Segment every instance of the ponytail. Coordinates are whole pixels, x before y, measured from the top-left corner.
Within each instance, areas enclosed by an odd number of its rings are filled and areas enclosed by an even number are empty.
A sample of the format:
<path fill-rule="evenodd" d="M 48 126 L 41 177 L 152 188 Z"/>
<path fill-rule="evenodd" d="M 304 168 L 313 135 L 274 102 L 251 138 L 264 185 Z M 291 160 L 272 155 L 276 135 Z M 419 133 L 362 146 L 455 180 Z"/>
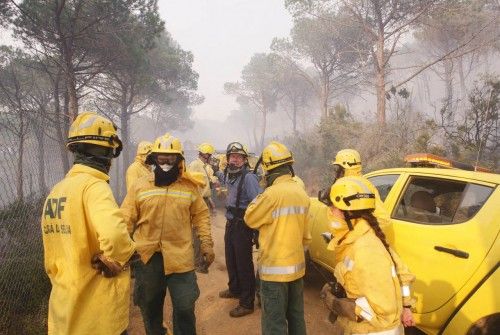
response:
<path fill-rule="evenodd" d="M 373 230 L 375 234 L 382 243 L 386 249 L 393 262 L 393 264 L 396 264 L 390 250 L 390 247 L 386 239 L 386 237 L 379 224 L 377 218 L 373 215 L 373 211 L 374 210 L 371 209 L 367 210 L 362 210 L 351 212 L 354 213 L 356 218 L 361 218 L 368 222 L 368 223 Z M 355 216 L 351 216 L 352 219 Z"/>

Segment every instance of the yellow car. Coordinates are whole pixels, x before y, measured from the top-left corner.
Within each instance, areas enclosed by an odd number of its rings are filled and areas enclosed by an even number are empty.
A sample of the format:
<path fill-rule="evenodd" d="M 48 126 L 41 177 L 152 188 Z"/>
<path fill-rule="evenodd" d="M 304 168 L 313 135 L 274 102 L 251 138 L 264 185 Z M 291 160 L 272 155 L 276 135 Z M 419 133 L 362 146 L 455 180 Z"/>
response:
<path fill-rule="evenodd" d="M 418 328 L 425 334 L 442 334 L 457 335 L 466 334 L 473 325 L 496 330 L 476 334 L 500 334 L 500 274 L 498 270 L 500 258 L 500 175 L 496 174 L 452 169 L 422 168 L 396 168 L 376 171 L 365 175 L 376 187 L 390 215 L 392 224 L 385 229 L 388 240 L 417 278 L 413 286 L 414 295 L 418 299 L 414 313 Z M 326 250 L 326 244 L 320 234 L 327 231 L 326 206 L 313 199 L 310 214 L 313 240 L 309 250 L 309 257 L 329 271 L 333 270 L 333 253 Z"/>

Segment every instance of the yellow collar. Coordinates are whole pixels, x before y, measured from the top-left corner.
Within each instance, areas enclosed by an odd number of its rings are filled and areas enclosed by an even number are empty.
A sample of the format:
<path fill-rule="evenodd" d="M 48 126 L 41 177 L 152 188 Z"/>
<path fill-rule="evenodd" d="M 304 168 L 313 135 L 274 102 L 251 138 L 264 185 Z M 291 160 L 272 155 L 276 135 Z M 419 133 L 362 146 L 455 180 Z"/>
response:
<path fill-rule="evenodd" d="M 72 176 L 83 173 L 92 175 L 93 176 L 97 178 L 101 179 L 105 181 L 109 181 L 109 176 L 106 174 L 96 169 L 87 166 L 82 164 L 74 164 L 72 168 L 68 171 L 67 176 Z"/>
<path fill-rule="evenodd" d="M 330 230 L 333 235 L 332 239 L 328 245 L 327 250 L 334 250 L 337 246 L 342 245 L 351 244 L 361 236 L 367 233 L 371 228 L 368 223 L 364 219 L 360 218 L 351 220 L 353 226 L 353 230 L 348 230 L 347 222 L 343 219 L 335 217 L 330 214 L 328 217 L 330 221 Z"/>
<path fill-rule="evenodd" d="M 285 182 L 289 181 L 293 181 L 292 176 L 289 174 L 285 174 L 287 175 L 284 175 L 277 177 L 273 183 L 273 185 L 274 185 Z"/>

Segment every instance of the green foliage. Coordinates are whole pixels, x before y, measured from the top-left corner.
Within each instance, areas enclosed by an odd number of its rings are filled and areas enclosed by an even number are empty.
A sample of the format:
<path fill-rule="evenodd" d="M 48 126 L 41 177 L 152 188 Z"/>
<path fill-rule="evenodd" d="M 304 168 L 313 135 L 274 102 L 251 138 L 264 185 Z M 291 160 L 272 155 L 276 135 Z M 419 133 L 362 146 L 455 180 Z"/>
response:
<path fill-rule="evenodd" d="M 47 327 L 47 307 L 50 290 L 50 283 L 44 270 L 43 259 L 43 250 L 40 227 L 40 218 L 44 199 L 29 197 L 24 202 L 16 201 L 0 211 L 0 230 L 2 237 L 0 248 L 0 262 L 2 270 L 0 274 L 0 309 L 2 313 L 0 317 L 0 334 L 45 334 Z"/>
<path fill-rule="evenodd" d="M 308 191 L 314 194 L 321 188 L 329 186 L 332 182 L 333 174 L 331 163 L 338 151 L 344 148 L 352 148 L 357 149 L 356 142 L 362 129 L 362 125 L 354 120 L 343 105 L 337 103 L 329 112 L 328 117 L 322 119 L 318 125 L 310 132 L 287 137 L 283 140 L 290 148 L 293 153 L 295 161 L 294 167 L 297 173 L 305 182 L 308 187 Z"/>
<path fill-rule="evenodd" d="M 440 125 L 446 135 L 446 140 L 454 159 L 461 160 L 468 163 L 474 164 L 479 163 L 496 170 L 499 168 L 500 145 L 500 135 L 498 127 L 500 100 L 500 78 L 497 76 L 485 76 L 476 82 L 468 97 L 468 103 L 462 110 L 450 110 L 446 104 L 441 110 L 442 121 Z"/>

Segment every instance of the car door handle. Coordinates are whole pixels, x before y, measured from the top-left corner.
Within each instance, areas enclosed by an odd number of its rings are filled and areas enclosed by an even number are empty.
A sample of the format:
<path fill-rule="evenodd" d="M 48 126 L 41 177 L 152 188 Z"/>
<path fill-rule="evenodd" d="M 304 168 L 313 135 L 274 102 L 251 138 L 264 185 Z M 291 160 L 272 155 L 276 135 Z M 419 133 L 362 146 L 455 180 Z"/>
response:
<path fill-rule="evenodd" d="M 469 255 L 467 252 L 455 249 L 452 249 L 440 246 L 434 246 L 434 249 L 438 251 L 448 253 L 460 258 L 468 259 Z"/>

